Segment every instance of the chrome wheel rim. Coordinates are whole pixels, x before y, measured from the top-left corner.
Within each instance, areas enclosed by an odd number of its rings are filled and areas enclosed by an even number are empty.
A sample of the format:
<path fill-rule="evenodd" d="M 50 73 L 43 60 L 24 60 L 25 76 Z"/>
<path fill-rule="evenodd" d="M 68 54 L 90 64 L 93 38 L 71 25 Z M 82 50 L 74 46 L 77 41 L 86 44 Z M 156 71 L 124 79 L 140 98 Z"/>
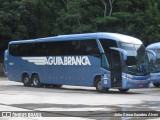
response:
<path fill-rule="evenodd" d="M 34 78 L 33 80 L 33 84 L 36 85 L 38 85 L 38 81 L 39 83 L 38 78 Z"/>
<path fill-rule="evenodd" d="M 101 83 L 102 82 L 98 82 L 98 89 L 101 90 L 102 90 Z"/>
<path fill-rule="evenodd" d="M 29 81 L 29 78 L 27 77 L 24 78 L 24 82 L 26 85 Z"/>

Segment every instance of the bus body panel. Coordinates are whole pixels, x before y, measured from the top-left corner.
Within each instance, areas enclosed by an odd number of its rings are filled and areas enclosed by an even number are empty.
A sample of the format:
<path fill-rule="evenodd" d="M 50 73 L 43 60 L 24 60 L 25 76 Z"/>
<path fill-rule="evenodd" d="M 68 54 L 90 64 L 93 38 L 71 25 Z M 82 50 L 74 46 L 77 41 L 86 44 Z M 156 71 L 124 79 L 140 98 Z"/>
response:
<path fill-rule="evenodd" d="M 93 78 L 97 75 L 99 74 L 100 68 L 100 59 L 95 57 L 89 56 L 87 56 L 89 60 L 90 64 L 91 65 L 35 65 L 35 63 L 27 61 L 28 60 L 22 60 L 26 57 L 16 57 L 10 56 L 10 59 L 13 60 L 8 62 L 13 63 L 13 66 L 12 64 L 10 65 L 9 63 L 9 70 L 8 72 L 12 74 L 9 74 L 9 79 L 13 81 L 21 82 L 21 78 L 23 73 L 28 73 L 31 79 L 32 74 L 38 74 L 41 79 L 40 78 L 41 83 L 48 84 L 57 84 L 68 85 L 87 86 L 93 86 Z M 59 57 L 64 58 L 64 56 L 57 56 Z M 71 57 L 75 57 L 77 56 L 73 56 Z M 30 58 L 32 57 L 28 57 L 26 58 Z M 42 58 L 46 58 L 48 57 L 44 57 Z M 36 58 L 35 56 L 34 58 Z M 19 62 L 16 62 L 17 61 Z"/>
<path fill-rule="evenodd" d="M 150 81 L 153 83 L 160 83 L 160 73 L 151 73 L 150 76 Z"/>
<path fill-rule="evenodd" d="M 54 37 L 38 38 L 40 39 L 26 40 L 12 41 L 8 44 L 12 44 L 17 43 L 15 44 L 23 43 L 30 43 L 37 42 L 37 40 L 40 42 L 44 42 L 46 41 L 50 42 L 57 41 L 61 41 L 76 40 L 84 40 L 91 39 L 104 38 L 111 39 L 115 41 L 120 42 L 118 41 L 123 42 L 137 44 L 142 44 L 142 42 L 138 39 L 130 36 L 117 33 L 111 33 L 103 32 L 99 32 L 97 33 L 91 33 L 77 34 L 65 35 L 61 35 Z"/>
<path fill-rule="evenodd" d="M 102 68 L 101 70 L 103 71 L 102 74 L 103 72 L 101 79 L 102 83 L 102 87 L 107 88 L 111 88 L 111 72 Z"/>
<path fill-rule="evenodd" d="M 124 73 L 122 73 L 122 88 L 125 89 L 129 89 L 133 88 L 131 89 L 138 88 L 148 88 L 150 83 L 150 79 L 149 81 L 150 75 L 144 76 L 134 76 Z M 108 73 L 107 71 L 104 78 L 104 74 L 103 73 L 102 80 L 102 86 L 106 88 L 111 88 L 111 81 L 107 78 L 111 78 L 110 77 L 109 71 Z"/>
<path fill-rule="evenodd" d="M 5 50 L 4 55 L 4 63 L 3 70 L 6 76 L 7 75 L 8 77 L 8 71 L 7 73 L 8 69 L 8 53 L 9 55 L 8 50 Z"/>
<path fill-rule="evenodd" d="M 21 80 L 20 81 L 21 77 L 21 76 L 20 72 L 21 74 L 20 70 L 21 71 L 20 67 L 21 63 L 19 59 L 19 58 L 14 57 L 12 56 L 8 56 L 8 70 L 7 68 L 8 76 L 9 80 L 14 81 L 20 82 Z"/>
<path fill-rule="evenodd" d="M 122 75 L 123 79 L 123 88 L 145 88 L 149 87 L 149 86 L 150 80 L 149 82 L 150 75 L 144 76 L 134 76 L 129 74 L 123 73 L 123 76 Z M 126 77 L 123 77 L 124 75 Z"/>

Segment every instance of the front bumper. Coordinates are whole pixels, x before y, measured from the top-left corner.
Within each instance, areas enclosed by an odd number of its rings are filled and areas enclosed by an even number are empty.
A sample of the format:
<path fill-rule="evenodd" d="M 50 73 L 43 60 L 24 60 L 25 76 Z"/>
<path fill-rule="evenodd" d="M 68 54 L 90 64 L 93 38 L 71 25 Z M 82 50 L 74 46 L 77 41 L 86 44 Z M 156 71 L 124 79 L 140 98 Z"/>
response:
<path fill-rule="evenodd" d="M 160 73 L 151 73 L 150 76 L 150 81 L 153 83 L 160 83 Z"/>
<path fill-rule="evenodd" d="M 150 83 L 150 75 L 142 76 L 135 76 L 128 74 L 123 73 L 122 76 L 122 88 L 126 89 L 127 88 L 148 88 Z"/>
<path fill-rule="evenodd" d="M 127 89 L 142 88 L 148 88 L 150 83 L 150 75 L 142 76 L 135 76 L 124 73 L 122 73 L 122 86 L 118 88 Z M 104 77 L 104 75 L 102 75 L 102 81 L 101 79 L 102 87 L 107 88 L 111 88 L 112 86 L 111 87 L 111 82 L 110 77 Z"/>

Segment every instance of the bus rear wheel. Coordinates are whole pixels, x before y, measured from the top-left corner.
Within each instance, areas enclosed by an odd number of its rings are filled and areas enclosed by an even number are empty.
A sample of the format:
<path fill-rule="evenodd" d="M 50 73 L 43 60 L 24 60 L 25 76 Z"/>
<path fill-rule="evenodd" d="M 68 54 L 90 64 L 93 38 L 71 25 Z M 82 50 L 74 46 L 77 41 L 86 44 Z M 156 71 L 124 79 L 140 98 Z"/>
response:
<path fill-rule="evenodd" d="M 101 93 L 104 93 L 109 91 L 109 89 L 105 88 L 104 89 L 101 85 L 101 80 L 102 79 L 98 78 L 96 80 L 95 86 L 97 91 Z"/>
<path fill-rule="evenodd" d="M 156 87 L 160 87 L 160 83 L 154 83 L 152 84 Z"/>
<path fill-rule="evenodd" d="M 35 75 L 32 76 L 32 82 L 33 86 L 37 88 L 40 87 L 41 87 L 41 85 L 39 77 L 36 73 Z"/>
<path fill-rule="evenodd" d="M 128 89 L 117 89 L 122 93 L 125 93 L 130 90 Z"/>
<path fill-rule="evenodd" d="M 31 86 L 31 81 L 28 74 L 23 74 L 22 79 L 22 83 L 23 81 L 24 86 L 29 87 Z"/>

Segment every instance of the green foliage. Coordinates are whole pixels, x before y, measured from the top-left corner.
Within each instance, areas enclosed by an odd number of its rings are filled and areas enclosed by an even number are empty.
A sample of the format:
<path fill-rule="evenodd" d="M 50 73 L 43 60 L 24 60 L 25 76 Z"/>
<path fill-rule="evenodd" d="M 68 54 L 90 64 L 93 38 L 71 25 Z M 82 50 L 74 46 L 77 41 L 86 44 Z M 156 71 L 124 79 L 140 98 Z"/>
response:
<path fill-rule="evenodd" d="M 160 28 L 160 1 L 158 0 L 114 0 L 111 7 L 108 0 L 104 0 L 106 7 L 106 11 L 105 10 L 104 3 L 100 0 L 0 0 L 0 52 L 1 55 L 5 48 L 6 49 L 9 41 L 14 40 L 30 39 L 42 37 L 53 36 L 61 34 L 83 33 L 88 32 L 97 32 L 101 31 L 106 32 L 114 32 L 126 34 L 134 36 L 141 39 L 146 45 L 160 40 L 160 32 L 159 34 Z M 103 15 L 105 11 L 107 15 Z M 109 15 L 110 11 L 112 13 Z"/>

